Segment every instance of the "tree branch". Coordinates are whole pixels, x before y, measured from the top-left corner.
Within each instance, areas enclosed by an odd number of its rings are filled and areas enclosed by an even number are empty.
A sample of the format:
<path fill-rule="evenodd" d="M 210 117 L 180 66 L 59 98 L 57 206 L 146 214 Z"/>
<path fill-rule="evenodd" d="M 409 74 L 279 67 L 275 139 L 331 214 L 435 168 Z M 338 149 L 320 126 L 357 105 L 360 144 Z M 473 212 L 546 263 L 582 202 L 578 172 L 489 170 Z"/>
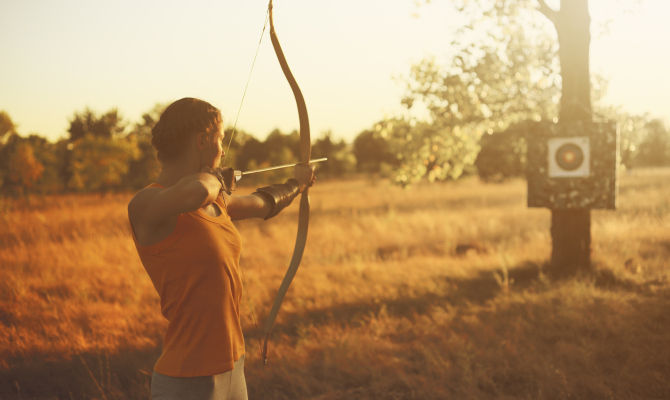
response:
<path fill-rule="evenodd" d="M 555 10 L 548 5 L 545 0 L 538 0 L 539 5 L 538 10 L 540 12 L 546 17 L 553 23 L 556 24 L 557 22 L 558 16 L 559 14 L 557 10 Z"/>

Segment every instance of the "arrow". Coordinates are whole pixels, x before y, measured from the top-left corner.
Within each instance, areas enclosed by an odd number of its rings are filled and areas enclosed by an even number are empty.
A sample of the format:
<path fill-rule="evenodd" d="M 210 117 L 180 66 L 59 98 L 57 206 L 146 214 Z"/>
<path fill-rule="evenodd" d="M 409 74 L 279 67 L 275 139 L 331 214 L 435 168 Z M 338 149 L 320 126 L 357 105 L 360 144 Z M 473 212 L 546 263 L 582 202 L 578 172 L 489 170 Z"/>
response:
<path fill-rule="evenodd" d="M 260 169 L 245 171 L 234 170 L 235 181 L 239 181 L 243 176 L 253 174 L 281 169 L 293 167 L 304 163 L 292 163 L 290 164 L 286 164 L 275 166 Z M 313 159 L 307 163 L 310 164 L 327 161 L 326 157 L 323 158 Z"/>

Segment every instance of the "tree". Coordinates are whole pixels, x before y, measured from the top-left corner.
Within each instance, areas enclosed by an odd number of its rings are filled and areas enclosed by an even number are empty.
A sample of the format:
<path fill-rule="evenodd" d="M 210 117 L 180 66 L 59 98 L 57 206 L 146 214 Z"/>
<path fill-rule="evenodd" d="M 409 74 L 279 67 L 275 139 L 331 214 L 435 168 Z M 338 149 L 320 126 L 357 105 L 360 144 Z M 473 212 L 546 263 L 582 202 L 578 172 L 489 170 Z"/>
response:
<path fill-rule="evenodd" d="M 236 129 L 234 132 L 232 127 L 224 128 L 224 150 L 225 154 L 223 156 L 225 162 L 225 166 L 230 166 L 236 169 L 242 169 L 242 161 L 244 157 L 242 154 L 242 148 L 247 142 L 253 138 L 252 135 L 241 129 Z M 230 139 L 232 134 L 232 140 Z"/>
<path fill-rule="evenodd" d="M 434 119 L 452 120 L 463 110 L 471 111 L 462 114 L 471 118 L 460 118 L 462 122 L 476 122 L 484 118 L 499 125 L 487 127 L 486 131 L 503 130 L 510 124 L 523 120 L 547 120 L 561 124 L 590 123 L 593 118 L 591 92 L 593 88 L 589 65 L 590 28 L 591 24 L 587 0 L 561 0 L 559 9 L 553 9 L 543 0 L 457 0 L 453 2 L 459 11 L 471 17 L 471 22 L 460 30 L 451 46 L 458 46 L 451 69 L 454 74 L 443 74 L 444 79 L 436 80 L 431 73 L 421 75 L 415 81 L 428 84 L 418 86 L 420 90 L 410 90 L 426 103 Z M 551 210 L 552 249 L 551 266 L 568 273 L 590 267 L 590 209 L 574 210 Z M 471 95 L 491 92 L 495 96 Z M 411 106 L 415 95 L 405 102 Z M 547 18 L 538 18 L 538 11 Z M 449 86 L 457 89 L 450 93 Z M 560 86 L 560 102 L 557 95 Z"/>
<path fill-rule="evenodd" d="M 9 161 L 9 150 L 7 145 L 13 137 L 17 135 L 15 125 L 9 116 L 5 111 L 0 111 L 0 189 L 4 186 L 5 179 L 8 173 Z"/>
<path fill-rule="evenodd" d="M 381 121 L 376 124 L 374 129 L 361 132 L 354 140 L 352 150 L 354 156 L 356 160 L 356 167 L 358 171 L 368 173 L 390 173 L 390 170 L 395 168 L 400 165 L 398 157 L 391 148 L 387 135 L 389 125 L 391 121 Z"/>
<path fill-rule="evenodd" d="M 95 136 L 106 138 L 118 137 L 126 130 L 126 124 L 118 113 L 117 109 L 112 109 L 100 116 L 97 115 L 88 108 L 81 112 L 75 113 L 71 121 L 68 130 L 70 136 L 70 140 L 74 141 L 83 137 L 88 134 Z"/>
<path fill-rule="evenodd" d="M 6 112 L 0 111 L 0 187 L 9 193 L 49 193 L 61 191 L 62 187 L 60 176 L 63 157 L 57 146 L 37 134 L 32 134 L 27 137 L 22 137 L 17 133 L 15 125 Z"/>
<path fill-rule="evenodd" d="M 299 135 L 296 130 L 288 134 L 283 134 L 280 130 L 274 129 L 262 142 L 255 138 L 248 135 L 242 139 L 243 143 L 236 148 L 233 153 L 234 160 L 227 164 L 238 170 L 248 170 L 295 162 L 299 160 L 297 155 L 299 139 Z M 292 176 L 293 172 L 289 169 L 283 169 L 264 174 L 263 176 L 255 175 L 251 175 L 245 178 L 243 183 L 249 184 L 253 184 L 273 179 L 285 179 Z"/>
<path fill-rule="evenodd" d="M 267 137 L 264 142 L 264 145 L 266 149 L 267 159 L 258 161 L 269 163 L 267 165 L 275 165 L 296 162 L 300 159 L 298 154 L 299 150 L 300 137 L 298 132 L 295 130 L 288 134 L 284 134 L 279 130 L 275 128 Z"/>
<path fill-rule="evenodd" d="M 161 114 L 167 106 L 164 104 L 156 104 L 153 108 L 142 115 L 140 122 L 136 123 L 126 138 L 133 146 L 137 148 L 137 157 L 131 158 L 126 176 L 123 180 L 125 186 L 135 189 L 138 189 L 146 185 L 155 180 L 159 173 L 160 169 L 160 164 L 157 158 L 157 153 L 152 144 L 152 129 L 159 119 Z"/>
<path fill-rule="evenodd" d="M 236 155 L 236 165 L 234 163 L 235 169 L 246 170 L 258 167 L 263 162 L 268 158 L 267 150 L 264 143 L 253 137 L 251 137 L 240 147 Z"/>
<path fill-rule="evenodd" d="M 32 134 L 24 140 L 30 144 L 33 149 L 36 160 L 44 166 L 44 171 L 31 189 L 32 192 L 41 194 L 61 192 L 64 188 L 62 183 L 61 172 L 65 167 L 64 160 L 65 148 L 61 142 L 53 143 L 42 137 L 36 134 Z"/>
<path fill-rule="evenodd" d="M 114 138 L 120 137 L 127 127 L 115 108 L 110 110 L 104 114 L 99 116 L 87 107 L 84 111 L 75 112 L 68 129 L 69 137 L 67 150 L 64 154 L 64 163 L 66 167 L 62 170 L 63 185 L 70 189 L 81 191 L 96 190 L 100 188 L 92 180 L 85 182 L 81 180 L 85 177 L 92 178 L 92 175 L 82 169 L 83 160 L 94 162 L 95 154 L 82 154 L 83 149 L 89 148 L 91 150 L 97 145 L 109 142 Z M 95 142 L 93 138 L 101 138 Z M 78 147 L 78 154 L 74 152 Z"/>
<path fill-rule="evenodd" d="M 479 149 L 477 128 L 469 125 L 464 126 L 421 122 L 412 124 L 402 120 L 377 125 L 381 135 L 389 138 L 390 147 L 396 152 L 399 165 L 393 172 L 394 182 L 402 186 L 406 186 L 419 179 L 426 179 L 430 181 L 441 181 L 451 179 L 457 179 L 465 173 L 471 173 L 476 156 Z"/>
<path fill-rule="evenodd" d="M 36 159 L 33 148 L 27 140 L 17 138 L 10 147 L 8 154 L 8 166 L 5 179 L 4 186 L 11 192 L 19 194 L 26 194 L 30 191 L 37 180 L 41 177 L 45 167 Z"/>
<path fill-rule="evenodd" d="M 123 139 L 112 139 L 89 134 L 76 140 L 72 144 L 70 170 L 70 177 L 67 187 L 75 191 L 106 191 L 118 189 L 124 186 L 122 182 L 128 171 L 130 160 L 137 157 L 137 149 L 131 141 Z"/>
<path fill-rule="evenodd" d="M 312 158 L 328 157 L 328 162 L 318 165 L 318 175 L 322 177 L 339 177 L 354 171 L 356 160 L 352 153 L 349 145 L 343 140 L 337 141 L 332 138 L 332 133 L 328 130 L 318 139 L 314 143 L 312 147 Z"/>
<path fill-rule="evenodd" d="M 485 134 L 481 140 L 481 149 L 475 162 L 478 174 L 481 179 L 488 182 L 500 182 L 507 178 L 524 176 L 526 169 L 527 148 L 526 137 L 532 133 L 532 124 L 526 121 L 512 125 L 504 131 L 491 134 Z"/>
<path fill-rule="evenodd" d="M 403 104 L 410 109 L 417 106 L 427 108 L 431 119 L 425 123 L 412 123 L 404 138 L 397 134 L 394 149 L 400 154 L 404 178 L 409 182 L 425 177 L 432 179 L 452 179 L 472 169 L 479 149 L 478 142 L 483 135 L 507 130 L 509 126 L 527 121 L 553 120 L 558 114 L 556 105 L 559 94 L 558 64 L 555 57 L 557 48 L 548 31 L 533 14 L 527 1 L 473 1 L 463 0 L 454 2 L 456 9 L 472 18 L 471 22 L 459 30 L 449 45 L 454 57 L 445 67 L 439 67 L 434 60 L 425 60 L 412 68 Z"/>
<path fill-rule="evenodd" d="M 0 145 L 6 142 L 9 137 L 16 134 L 16 127 L 8 114 L 4 111 L 0 111 Z"/>

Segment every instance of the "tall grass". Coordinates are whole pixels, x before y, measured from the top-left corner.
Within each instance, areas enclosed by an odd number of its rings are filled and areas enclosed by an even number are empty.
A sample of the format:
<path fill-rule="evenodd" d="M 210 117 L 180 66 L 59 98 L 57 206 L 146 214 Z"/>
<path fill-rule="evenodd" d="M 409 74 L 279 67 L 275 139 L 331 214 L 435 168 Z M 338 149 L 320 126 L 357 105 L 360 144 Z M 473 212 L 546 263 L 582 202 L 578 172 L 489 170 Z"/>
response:
<path fill-rule="evenodd" d="M 521 181 L 488 186 L 473 179 L 402 190 L 383 182 L 360 180 L 322 183 L 313 188 L 310 234 L 301 267 L 282 308 L 270 347 L 270 365 L 264 368 L 259 359 L 262 320 L 266 316 L 289 259 L 295 234 L 297 204 L 269 222 L 245 221 L 238 224 L 245 243 L 241 262 L 244 273 L 243 323 L 247 342 L 247 379 L 251 399 L 628 398 L 670 398 L 670 286 L 668 282 L 670 249 L 670 170 L 644 170 L 622 176 L 618 211 L 593 211 L 593 244 L 594 272 L 559 282 L 543 274 L 550 248 L 548 210 L 525 208 L 525 184 Z M 164 322 L 160 314 L 157 296 L 136 255 L 129 233 L 125 209 L 130 195 L 56 196 L 22 202 L 4 200 L 0 217 L 0 398 L 66 398 L 147 399 L 151 370 L 159 351 Z"/>

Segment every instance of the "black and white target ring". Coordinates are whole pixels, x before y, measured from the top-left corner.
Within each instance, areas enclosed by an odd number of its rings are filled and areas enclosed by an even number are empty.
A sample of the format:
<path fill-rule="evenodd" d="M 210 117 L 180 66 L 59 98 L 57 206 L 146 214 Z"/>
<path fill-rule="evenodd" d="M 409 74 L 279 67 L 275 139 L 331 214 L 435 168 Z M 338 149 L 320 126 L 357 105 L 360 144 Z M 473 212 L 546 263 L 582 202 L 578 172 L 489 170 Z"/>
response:
<path fill-rule="evenodd" d="M 565 143 L 559 147 L 556 151 L 555 155 L 555 159 L 558 166 L 564 170 L 571 171 L 575 170 L 581 166 L 584 160 L 584 155 L 583 151 L 581 147 L 573 143 Z"/>

